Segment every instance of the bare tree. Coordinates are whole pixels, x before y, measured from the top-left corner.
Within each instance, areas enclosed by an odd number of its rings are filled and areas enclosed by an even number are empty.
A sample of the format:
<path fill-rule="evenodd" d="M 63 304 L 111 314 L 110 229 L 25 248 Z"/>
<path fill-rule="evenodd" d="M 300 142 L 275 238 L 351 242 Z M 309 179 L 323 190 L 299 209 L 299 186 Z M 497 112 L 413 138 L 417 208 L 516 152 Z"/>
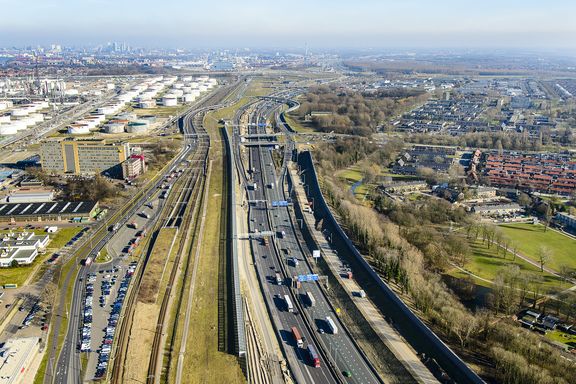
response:
<path fill-rule="evenodd" d="M 545 271 L 544 270 L 544 265 L 548 263 L 552 257 L 553 254 L 551 249 L 548 247 L 544 245 L 540 245 L 538 249 L 537 255 L 539 264 L 540 264 L 541 272 Z"/>

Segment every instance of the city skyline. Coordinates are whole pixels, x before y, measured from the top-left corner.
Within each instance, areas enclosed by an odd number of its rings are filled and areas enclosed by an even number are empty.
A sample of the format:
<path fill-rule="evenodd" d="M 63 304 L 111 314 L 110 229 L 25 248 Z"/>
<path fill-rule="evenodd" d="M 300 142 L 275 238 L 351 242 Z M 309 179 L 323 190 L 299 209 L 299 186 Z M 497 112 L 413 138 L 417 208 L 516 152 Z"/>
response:
<path fill-rule="evenodd" d="M 107 41 L 124 41 L 131 45 L 146 47 L 190 48 L 221 47 L 285 48 L 302 47 L 306 44 L 311 48 L 464 48 L 479 49 L 560 50 L 569 53 L 576 53 L 576 44 L 571 38 L 576 32 L 576 28 L 569 18 L 576 12 L 576 3 L 562 0 L 546 2 L 510 0 L 503 4 L 494 0 L 483 1 L 482 4 L 449 0 L 434 4 L 421 0 L 410 0 L 401 2 L 365 0 L 350 7 L 348 2 L 322 0 L 310 4 L 301 0 L 294 0 L 288 8 L 285 4 L 273 4 L 260 0 L 245 4 L 226 0 L 218 2 L 218 8 L 211 4 L 190 4 L 181 0 L 164 2 L 160 13 L 151 0 L 114 2 L 107 0 L 92 0 L 77 2 L 67 0 L 49 1 L 32 0 L 24 3 L 17 3 L 0 0 L 0 6 L 9 12 L 0 17 L 0 46 L 11 46 L 59 43 L 64 45 L 97 44 Z"/>

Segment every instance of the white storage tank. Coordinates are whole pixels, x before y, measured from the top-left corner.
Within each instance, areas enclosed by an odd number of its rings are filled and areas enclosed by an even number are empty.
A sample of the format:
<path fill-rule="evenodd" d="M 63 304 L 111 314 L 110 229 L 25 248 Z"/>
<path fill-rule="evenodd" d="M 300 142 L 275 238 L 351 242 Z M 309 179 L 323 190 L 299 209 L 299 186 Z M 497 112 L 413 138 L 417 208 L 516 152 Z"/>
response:
<path fill-rule="evenodd" d="M 10 122 L 15 128 L 17 131 L 24 130 L 27 128 L 26 122 L 22 120 L 14 120 Z"/>
<path fill-rule="evenodd" d="M 29 114 L 29 110 L 26 108 L 18 108 L 11 111 L 12 116 L 20 117 L 22 116 L 26 116 Z"/>
<path fill-rule="evenodd" d="M 34 113 L 30 115 L 30 118 L 34 120 L 36 123 L 44 121 L 44 114 L 40 113 Z"/>
<path fill-rule="evenodd" d="M 4 136 L 13 135 L 17 133 L 17 129 L 16 128 L 13 124 L 9 123 L 0 123 L 0 136 Z"/>
<path fill-rule="evenodd" d="M 115 134 L 124 133 L 125 129 L 125 124 L 121 123 L 109 123 L 104 126 L 104 132 L 110 134 Z"/>
<path fill-rule="evenodd" d="M 177 100 L 176 96 L 171 95 L 167 95 L 162 98 L 162 104 L 165 106 L 177 106 Z"/>
<path fill-rule="evenodd" d="M 193 102 L 196 98 L 197 97 L 190 93 L 183 95 L 183 101 L 187 103 Z"/>
<path fill-rule="evenodd" d="M 85 124 L 71 124 L 68 128 L 68 134 L 77 135 L 85 134 L 89 134 L 90 132 L 89 126 Z"/>
<path fill-rule="evenodd" d="M 127 125 L 126 130 L 128 133 L 139 134 L 144 134 L 148 132 L 149 125 L 148 122 L 135 121 L 137 122 L 132 122 Z"/>
<path fill-rule="evenodd" d="M 139 102 L 138 107 L 143 109 L 152 108 L 156 107 L 156 101 L 154 100 L 144 100 Z"/>

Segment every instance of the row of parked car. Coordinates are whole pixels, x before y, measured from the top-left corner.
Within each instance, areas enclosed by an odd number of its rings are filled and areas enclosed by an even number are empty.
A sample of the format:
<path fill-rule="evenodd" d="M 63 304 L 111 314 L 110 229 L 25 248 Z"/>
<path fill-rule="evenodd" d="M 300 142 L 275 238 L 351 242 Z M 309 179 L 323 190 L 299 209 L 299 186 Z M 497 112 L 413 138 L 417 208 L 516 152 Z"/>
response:
<path fill-rule="evenodd" d="M 77 241 L 90 229 L 89 227 L 85 227 L 69 241 L 67 242 L 65 246 L 71 246 Z"/>
<path fill-rule="evenodd" d="M 20 328 L 24 328 L 29 326 L 31 324 L 35 317 L 37 313 L 41 308 L 38 302 L 35 302 L 29 312 L 23 321 L 22 326 L 21 324 Z M 19 307 L 23 309 L 25 308 L 21 307 Z"/>
<path fill-rule="evenodd" d="M 96 273 L 88 273 L 87 278 L 85 292 L 83 315 L 82 331 L 81 344 L 80 348 L 81 352 L 89 352 L 91 348 L 90 346 L 91 342 L 91 330 L 93 318 L 93 303 L 94 283 L 96 279 Z"/>
<path fill-rule="evenodd" d="M 112 310 L 108 319 L 108 324 L 105 330 L 105 334 L 99 353 L 98 363 L 95 375 L 95 379 L 101 379 L 105 374 L 107 369 L 110 356 L 115 333 L 118 322 L 119 321 L 123 303 L 127 292 L 130 281 L 134 273 L 137 262 L 131 262 L 125 275 L 121 280 L 117 296 L 112 306 Z"/>

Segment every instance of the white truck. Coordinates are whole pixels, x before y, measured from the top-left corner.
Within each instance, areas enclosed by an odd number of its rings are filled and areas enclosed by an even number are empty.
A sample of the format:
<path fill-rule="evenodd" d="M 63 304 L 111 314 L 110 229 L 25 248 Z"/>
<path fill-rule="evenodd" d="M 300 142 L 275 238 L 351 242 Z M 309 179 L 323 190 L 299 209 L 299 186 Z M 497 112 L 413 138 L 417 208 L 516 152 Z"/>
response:
<path fill-rule="evenodd" d="M 337 334 L 338 332 L 338 328 L 337 328 L 335 323 L 331 317 L 327 315 L 326 319 L 325 319 L 329 329 L 332 334 Z"/>
<path fill-rule="evenodd" d="M 289 296 L 288 295 L 284 295 L 284 299 L 286 304 L 287 311 L 289 312 L 293 312 L 294 310 L 292 302 Z"/>
<path fill-rule="evenodd" d="M 311 292 L 307 291 L 306 294 L 307 300 L 310 307 L 316 306 L 315 305 L 315 299 L 312 294 Z"/>

